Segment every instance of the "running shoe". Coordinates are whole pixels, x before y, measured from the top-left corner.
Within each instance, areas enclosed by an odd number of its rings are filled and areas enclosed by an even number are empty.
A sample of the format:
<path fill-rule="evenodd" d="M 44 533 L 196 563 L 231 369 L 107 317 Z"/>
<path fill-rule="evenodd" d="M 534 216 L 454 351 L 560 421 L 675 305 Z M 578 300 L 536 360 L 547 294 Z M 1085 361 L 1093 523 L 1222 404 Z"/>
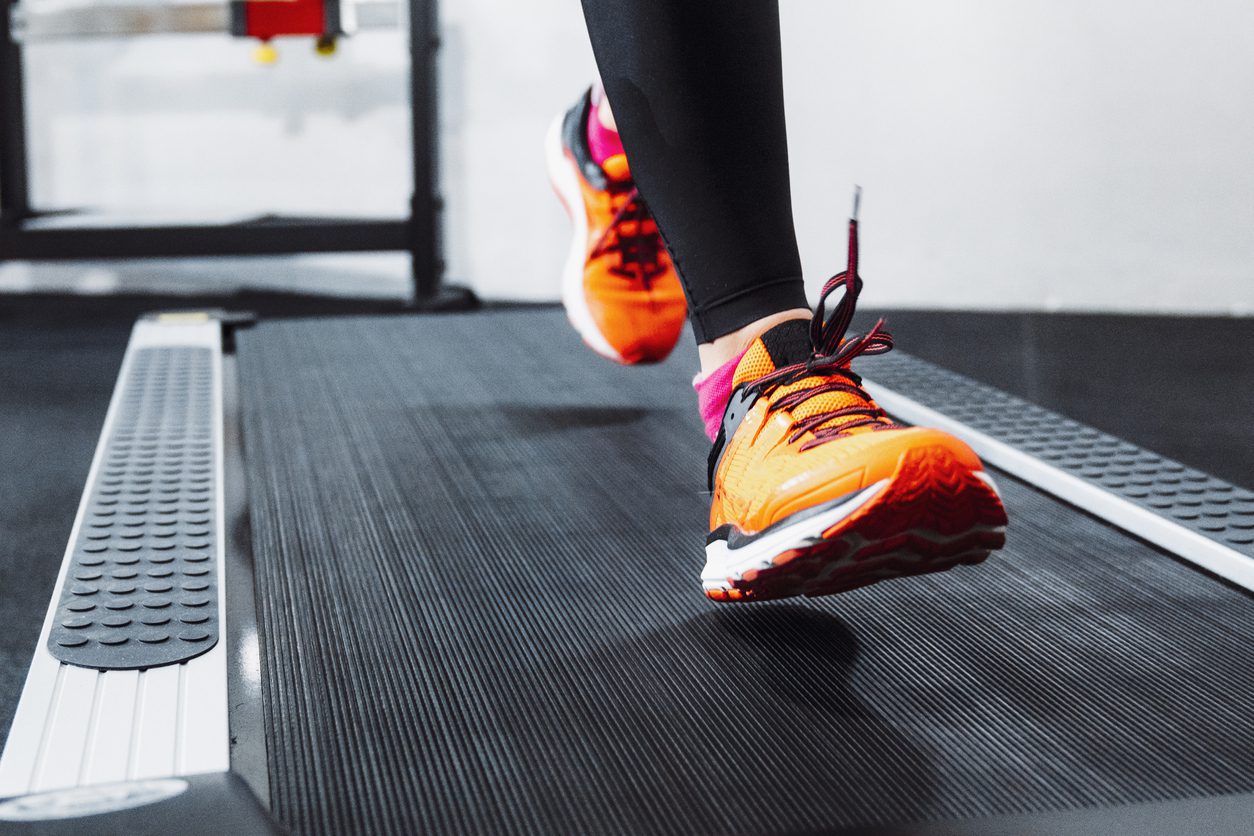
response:
<path fill-rule="evenodd" d="M 717 601 L 745 601 L 839 593 L 887 579 L 942 571 L 959 564 L 976 564 L 1004 545 L 1007 518 L 995 485 L 967 444 L 939 430 L 897 424 L 870 397 L 849 365 L 855 357 L 890 351 L 893 342 L 880 320 L 867 334 L 845 337 L 863 283 L 857 273 L 857 221 L 850 221 L 848 270 L 827 281 L 812 321 L 790 320 L 769 330 L 753 342 L 736 367 L 732 395 L 710 458 L 711 519 L 701 580 L 707 597 Z M 824 318 L 829 296 L 839 288 L 844 292 L 829 317 Z"/>
<path fill-rule="evenodd" d="M 599 164 L 592 159 L 587 146 L 587 122 L 593 111 L 590 95 L 586 93 L 570 111 L 554 120 L 546 140 L 546 156 L 551 183 L 574 223 L 573 239 L 562 277 L 562 300 L 569 319 L 586 344 L 600 355 L 623 364 L 657 362 L 668 356 L 679 339 L 686 316 L 686 304 L 682 288 L 659 231 L 633 181 L 625 154 L 618 154 Z"/>

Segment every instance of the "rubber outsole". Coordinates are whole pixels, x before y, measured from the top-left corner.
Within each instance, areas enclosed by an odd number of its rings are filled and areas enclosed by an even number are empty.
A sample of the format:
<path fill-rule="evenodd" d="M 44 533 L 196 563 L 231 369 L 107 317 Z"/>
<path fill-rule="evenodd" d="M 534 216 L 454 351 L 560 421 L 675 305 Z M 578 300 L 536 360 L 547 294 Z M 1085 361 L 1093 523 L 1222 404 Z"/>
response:
<path fill-rule="evenodd" d="M 905 451 L 885 488 L 846 517 L 815 534 L 808 534 L 793 545 L 722 581 L 706 584 L 705 593 L 711 600 L 723 602 L 758 601 L 801 596 L 813 597 L 845 592 L 885 580 L 944 571 L 959 565 L 976 565 L 1004 545 L 1007 516 L 996 489 L 985 473 L 971 469 L 945 448 L 931 447 Z"/>

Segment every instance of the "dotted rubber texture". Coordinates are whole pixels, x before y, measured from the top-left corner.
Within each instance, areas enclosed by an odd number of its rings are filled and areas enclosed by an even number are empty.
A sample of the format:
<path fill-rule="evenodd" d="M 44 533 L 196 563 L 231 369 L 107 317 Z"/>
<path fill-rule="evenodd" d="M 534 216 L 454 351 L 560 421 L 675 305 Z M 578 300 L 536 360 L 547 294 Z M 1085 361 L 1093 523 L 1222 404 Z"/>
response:
<path fill-rule="evenodd" d="M 867 365 L 868 378 L 1019 450 L 1250 557 L 1254 557 L 1254 492 L 1246 490 L 976 381 L 896 351 Z"/>
<path fill-rule="evenodd" d="M 996 474 L 1010 518 L 1005 549 L 979 566 L 881 583 L 841 595 L 755 604 L 714 603 L 702 596 L 708 447 L 693 401 L 691 348 L 659 366 L 621 368 L 588 352 L 556 310 L 260 323 L 237 338 L 258 601 L 272 810 L 295 833 L 824 833 L 839 827 L 1021 813 L 1254 791 L 1254 598 L 1004 474 Z"/>
<path fill-rule="evenodd" d="M 101 466 L 88 490 L 89 498 L 48 642 L 49 652 L 65 663 L 104 670 L 150 668 L 189 660 L 214 647 L 219 637 L 216 564 L 216 517 L 213 352 L 208 348 L 166 347 L 135 350 Z"/>

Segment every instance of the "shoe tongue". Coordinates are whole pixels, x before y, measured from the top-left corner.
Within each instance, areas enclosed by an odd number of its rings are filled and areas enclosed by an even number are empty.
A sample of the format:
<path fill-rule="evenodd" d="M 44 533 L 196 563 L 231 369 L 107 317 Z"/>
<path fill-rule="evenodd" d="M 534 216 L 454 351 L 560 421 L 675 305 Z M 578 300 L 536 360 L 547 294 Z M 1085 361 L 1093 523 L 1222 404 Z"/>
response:
<path fill-rule="evenodd" d="M 738 363 L 733 380 L 733 388 L 752 381 L 783 367 L 807 361 L 813 353 L 807 320 L 789 320 L 766 332 L 754 341 Z M 844 409 L 873 407 L 872 403 L 858 393 L 838 390 L 823 392 L 805 399 L 788 410 L 794 421 L 810 420 L 820 415 L 834 413 Z M 828 378 L 820 374 L 806 377 L 780 386 L 775 392 L 779 395 L 785 395 L 822 385 Z M 857 419 L 853 416 L 837 416 L 811 429 L 817 429 L 837 426 Z M 873 428 L 864 426 L 849 430 L 854 433 L 868 431 Z"/>
<path fill-rule="evenodd" d="M 813 350 L 809 332 L 810 324 L 809 320 L 795 319 L 786 321 L 768 330 L 753 341 L 739 362 L 733 380 L 733 388 L 761 377 L 780 368 L 806 361 L 811 357 Z"/>
<path fill-rule="evenodd" d="M 624 154 L 616 154 L 607 158 L 602 164 L 602 168 L 608 178 L 613 181 L 618 182 L 622 182 L 630 179 L 631 175 L 626 155 Z"/>

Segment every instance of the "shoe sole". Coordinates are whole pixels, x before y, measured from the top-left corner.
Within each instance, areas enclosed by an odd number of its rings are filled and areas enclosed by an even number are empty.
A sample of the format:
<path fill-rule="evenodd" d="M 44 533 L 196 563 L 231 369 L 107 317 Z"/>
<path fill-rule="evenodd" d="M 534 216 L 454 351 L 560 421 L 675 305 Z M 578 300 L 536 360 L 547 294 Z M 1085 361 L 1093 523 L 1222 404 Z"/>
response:
<path fill-rule="evenodd" d="M 720 602 L 760 601 L 805 595 L 811 597 L 845 592 L 885 580 L 944 571 L 956 566 L 978 564 L 1004 545 L 1007 516 L 993 481 L 985 472 L 970 469 L 945 448 L 923 448 L 903 452 L 893 475 L 822 512 L 774 529 L 740 548 L 730 548 L 725 540 L 716 540 L 707 546 L 707 564 L 701 575 L 706 596 Z"/>
<path fill-rule="evenodd" d="M 620 364 L 625 360 L 613 347 L 597 326 L 584 294 L 584 270 L 587 258 L 588 223 L 576 165 L 565 152 L 561 138 L 563 118 L 560 114 L 551 125 L 546 136 L 545 145 L 546 164 L 551 185 L 574 225 L 572 241 L 562 275 L 562 301 L 569 321 L 586 345 L 598 354 Z"/>

